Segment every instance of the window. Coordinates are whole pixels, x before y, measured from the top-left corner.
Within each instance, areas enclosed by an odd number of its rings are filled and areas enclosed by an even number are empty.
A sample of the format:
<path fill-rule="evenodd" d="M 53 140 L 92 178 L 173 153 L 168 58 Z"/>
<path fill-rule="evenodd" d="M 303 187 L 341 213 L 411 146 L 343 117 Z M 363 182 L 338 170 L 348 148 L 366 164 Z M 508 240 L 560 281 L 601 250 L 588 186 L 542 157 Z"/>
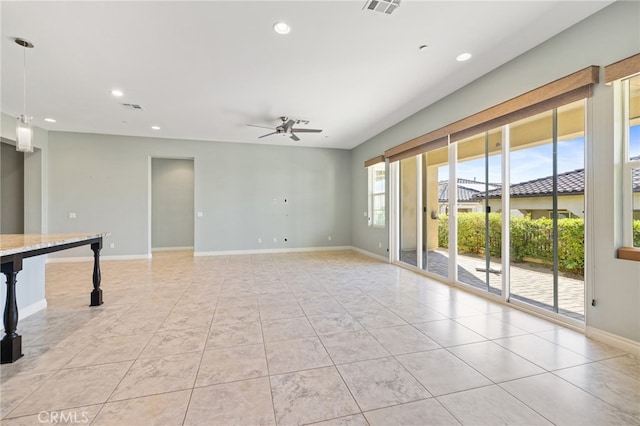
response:
<path fill-rule="evenodd" d="M 624 179 L 623 187 L 624 225 L 624 246 L 640 248 L 640 74 L 622 81 L 623 95 L 623 120 L 625 129 L 623 133 L 624 159 L 623 167 Z"/>
<path fill-rule="evenodd" d="M 566 210 L 557 210 L 557 215 L 552 211 L 548 211 L 548 216 L 551 220 L 552 219 L 557 216 L 558 219 L 562 219 L 573 218 L 578 217 L 571 212 Z"/>
<path fill-rule="evenodd" d="M 386 177 L 385 164 L 383 161 L 368 167 L 368 185 L 369 189 L 368 204 L 368 222 L 369 226 L 378 227 L 385 227 L 385 191 Z"/>
<path fill-rule="evenodd" d="M 614 108 L 615 126 L 614 139 L 617 144 L 616 151 L 622 165 L 622 184 L 617 187 L 615 191 L 621 191 L 622 205 L 622 212 L 616 216 L 622 220 L 622 246 L 618 250 L 618 258 L 640 261 L 640 53 L 605 66 L 605 83 L 614 85 Z"/>

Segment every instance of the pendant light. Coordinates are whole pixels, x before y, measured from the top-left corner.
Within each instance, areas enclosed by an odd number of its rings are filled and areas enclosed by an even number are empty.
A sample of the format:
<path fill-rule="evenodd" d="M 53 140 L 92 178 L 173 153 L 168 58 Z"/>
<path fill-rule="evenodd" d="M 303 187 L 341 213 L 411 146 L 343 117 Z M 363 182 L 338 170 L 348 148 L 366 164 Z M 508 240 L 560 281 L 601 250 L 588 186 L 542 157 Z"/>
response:
<path fill-rule="evenodd" d="M 23 47 L 23 114 L 17 118 L 16 137 L 16 147 L 17 151 L 28 152 L 33 152 L 33 130 L 31 124 L 33 117 L 27 116 L 26 111 L 26 49 L 35 47 L 32 43 L 24 39 L 16 38 L 15 43 Z"/>

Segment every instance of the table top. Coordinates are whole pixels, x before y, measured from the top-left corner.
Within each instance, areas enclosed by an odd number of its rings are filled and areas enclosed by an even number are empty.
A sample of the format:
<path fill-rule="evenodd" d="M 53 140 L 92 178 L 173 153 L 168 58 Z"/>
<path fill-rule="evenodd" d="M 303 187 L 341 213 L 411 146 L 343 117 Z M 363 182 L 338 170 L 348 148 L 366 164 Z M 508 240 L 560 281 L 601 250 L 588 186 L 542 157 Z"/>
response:
<path fill-rule="evenodd" d="M 80 233 L 58 234 L 0 234 L 0 256 L 6 256 L 18 253 L 52 247 L 72 243 L 84 241 L 102 237 L 109 235 L 110 233 L 98 232 L 92 233 Z"/>

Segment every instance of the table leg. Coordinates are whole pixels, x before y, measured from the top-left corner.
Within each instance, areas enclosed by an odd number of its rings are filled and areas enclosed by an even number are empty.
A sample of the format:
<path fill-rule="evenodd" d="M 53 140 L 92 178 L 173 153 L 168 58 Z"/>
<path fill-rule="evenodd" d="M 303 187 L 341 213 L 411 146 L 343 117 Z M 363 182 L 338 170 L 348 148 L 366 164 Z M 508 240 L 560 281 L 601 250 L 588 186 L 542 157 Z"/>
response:
<path fill-rule="evenodd" d="M 6 277 L 7 290 L 5 307 L 3 319 L 4 323 L 5 335 L 0 342 L 0 364 L 11 363 L 17 360 L 23 356 L 21 349 L 21 336 L 16 332 L 18 321 L 18 310 L 15 290 L 17 279 L 17 274 L 22 268 L 22 259 L 15 259 L 1 265 L 1 271 Z"/>
<path fill-rule="evenodd" d="M 90 306 L 98 306 L 103 304 L 102 291 L 100 287 L 101 280 L 101 276 L 99 260 L 99 253 L 102 247 L 102 239 L 99 240 L 101 241 L 91 244 L 91 248 L 94 254 L 93 282 L 94 289 L 91 293 L 91 302 Z"/>

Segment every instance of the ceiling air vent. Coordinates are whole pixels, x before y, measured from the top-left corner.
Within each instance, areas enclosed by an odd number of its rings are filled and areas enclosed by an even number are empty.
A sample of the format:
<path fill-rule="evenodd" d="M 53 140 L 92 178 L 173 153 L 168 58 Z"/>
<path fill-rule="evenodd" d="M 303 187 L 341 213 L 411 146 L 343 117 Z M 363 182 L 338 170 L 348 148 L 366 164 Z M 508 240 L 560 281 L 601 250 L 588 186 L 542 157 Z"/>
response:
<path fill-rule="evenodd" d="M 400 0 L 367 0 L 363 9 L 366 10 L 387 14 L 392 14 L 400 5 Z"/>
<path fill-rule="evenodd" d="M 144 109 L 140 106 L 142 105 L 137 104 L 123 103 L 122 106 L 127 109 L 134 110 L 140 110 Z"/>

